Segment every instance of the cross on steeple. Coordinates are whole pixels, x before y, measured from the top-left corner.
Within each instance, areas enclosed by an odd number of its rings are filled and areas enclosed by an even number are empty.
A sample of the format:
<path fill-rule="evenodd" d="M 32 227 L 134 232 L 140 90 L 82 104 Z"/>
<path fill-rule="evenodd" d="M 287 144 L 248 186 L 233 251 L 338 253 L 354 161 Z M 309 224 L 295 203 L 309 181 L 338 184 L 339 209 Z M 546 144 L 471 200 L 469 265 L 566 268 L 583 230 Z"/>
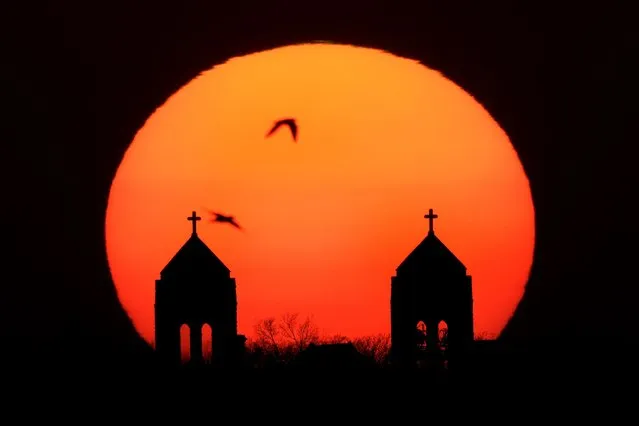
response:
<path fill-rule="evenodd" d="M 429 213 L 423 217 L 429 219 L 429 230 L 428 234 L 433 234 L 434 232 L 433 223 L 434 219 L 438 218 L 438 215 L 437 215 L 433 213 L 433 208 L 429 209 Z"/>
<path fill-rule="evenodd" d="M 194 212 L 193 210 L 192 215 L 193 216 L 187 217 L 187 221 L 188 220 L 192 222 L 192 232 L 195 236 L 196 232 L 196 227 L 197 221 L 202 220 L 200 219 L 202 218 L 197 216 L 195 210 Z"/>

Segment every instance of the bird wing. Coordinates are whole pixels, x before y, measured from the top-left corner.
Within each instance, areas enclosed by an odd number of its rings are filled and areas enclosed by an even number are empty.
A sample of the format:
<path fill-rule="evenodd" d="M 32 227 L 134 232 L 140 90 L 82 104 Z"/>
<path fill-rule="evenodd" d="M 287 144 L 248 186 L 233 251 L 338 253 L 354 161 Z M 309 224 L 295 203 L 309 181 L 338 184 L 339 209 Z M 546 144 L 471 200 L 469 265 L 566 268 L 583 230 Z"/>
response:
<path fill-rule="evenodd" d="M 265 137 L 269 137 L 275 132 L 283 125 L 287 125 L 290 130 L 294 140 L 297 141 L 298 128 L 296 122 L 294 118 L 287 118 L 276 121 L 270 130 Z"/>
<path fill-rule="evenodd" d="M 242 230 L 242 227 L 233 219 L 232 218 L 229 222 L 230 224 L 240 230 Z"/>
<path fill-rule="evenodd" d="M 288 124 L 290 129 L 294 140 L 297 140 L 297 126 L 295 122 L 294 121 Z"/>
<path fill-rule="evenodd" d="M 272 135 L 283 123 L 280 121 L 279 121 L 275 123 L 270 130 L 266 135 L 266 137 L 268 137 Z"/>

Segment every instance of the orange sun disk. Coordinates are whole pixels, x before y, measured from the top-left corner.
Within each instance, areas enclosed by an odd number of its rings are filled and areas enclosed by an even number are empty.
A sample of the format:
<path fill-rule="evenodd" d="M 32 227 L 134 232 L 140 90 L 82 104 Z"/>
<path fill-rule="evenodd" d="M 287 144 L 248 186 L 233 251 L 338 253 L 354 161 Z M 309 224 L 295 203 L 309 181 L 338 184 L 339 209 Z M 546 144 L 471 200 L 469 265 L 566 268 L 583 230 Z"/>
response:
<path fill-rule="evenodd" d="M 205 72 L 180 89 L 151 115 L 136 135 L 119 166 L 110 191 L 105 228 L 108 261 L 120 301 L 142 337 L 152 343 L 154 331 L 154 285 L 160 271 L 191 234 L 191 224 L 184 219 L 195 209 L 204 219 L 197 225 L 200 238 L 222 259 L 237 280 L 239 332 L 252 337 L 256 320 L 291 312 L 312 315 L 323 333 L 356 336 L 390 332 L 390 281 L 398 265 L 425 236 L 428 224 L 423 215 L 432 207 L 439 216 L 434 225 L 437 235 L 467 267 L 473 282 L 476 333 L 500 333 L 522 297 L 532 262 L 534 243 L 534 211 L 528 180 L 507 135 L 478 102 L 451 81 L 420 63 L 379 50 L 343 45 L 317 43 L 288 46 L 232 59 Z M 202 206 L 234 216 L 247 232 L 240 232 L 227 224 L 209 223 Z M 294 116 L 299 126 L 298 144 L 285 128 L 265 138 L 275 119 Z"/>

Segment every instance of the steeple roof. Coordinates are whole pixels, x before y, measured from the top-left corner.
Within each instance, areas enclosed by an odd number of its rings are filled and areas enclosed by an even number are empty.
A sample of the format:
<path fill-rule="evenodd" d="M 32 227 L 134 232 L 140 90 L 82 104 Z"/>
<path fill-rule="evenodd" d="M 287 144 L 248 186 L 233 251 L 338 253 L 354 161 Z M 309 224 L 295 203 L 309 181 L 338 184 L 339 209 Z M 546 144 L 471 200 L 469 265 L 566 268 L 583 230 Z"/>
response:
<path fill-rule="evenodd" d="M 446 273 L 466 273 L 466 266 L 436 237 L 434 233 L 429 233 L 422 241 L 405 259 L 396 270 L 398 274 L 403 274 L 418 270 L 431 270 L 446 271 Z"/>
<path fill-rule="evenodd" d="M 397 274 L 411 274 L 418 271 L 433 271 L 442 272 L 446 274 L 466 274 L 466 267 L 439 238 L 436 237 L 433 228 L 433 219 L 438 218 L 430 208 L 429 214 L 424 217 L 429 219 L 429 231 L 427 235 L 396 269 Z"/>
<path fill-rule="evenodd" d="M 170 275 L 182 275 L 191 271 L 209 270 L 218 273 L 229 274 L 230 270 L 210 249 L 195 233 L 187 241 L 167 264 L 161 272 L 161 278 Z"/>
<path fill-rule="evenodd" d="M 193 231 L 190 237 L 167 264 L 160 273 L 162 279 L 171 276 L 181 277 L 192 275 L 218 275 L 229 276 L 230 270 L 211 250 L 198 236 L 196 230 L 196 221 L 200 220 L 193 211 L 193 215 L 187 219 L 193 222 Z"/>

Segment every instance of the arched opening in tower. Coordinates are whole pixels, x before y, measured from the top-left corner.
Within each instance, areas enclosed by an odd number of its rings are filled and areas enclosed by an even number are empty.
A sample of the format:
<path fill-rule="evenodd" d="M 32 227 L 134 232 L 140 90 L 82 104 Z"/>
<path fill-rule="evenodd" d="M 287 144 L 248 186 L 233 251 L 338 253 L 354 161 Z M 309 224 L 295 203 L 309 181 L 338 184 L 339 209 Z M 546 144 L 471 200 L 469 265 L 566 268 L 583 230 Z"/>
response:
<path fill-rule="evenodd" d="M 416 339 L 417 349 L 420 351 L 425 351 L 427 347 L 427 327 L 424 321 L 418 321 L 416 328 Z"/>
<path fill-rule="evenodd" d="M 206 364 L 210 364 L 212 360 L 213 350 L 213 341 L 212 328 L 209 324 L 205 323 L 202 327 L 202 350 L 203 362 Z"/>
<path fill-rule="evenodd" d="M 439 322 L 438 327 L 438 341 L 440 350 L 441 350 L 445 352 L 447 350 L 448 346 L 448 326 L 446 322 L 442 320 L 442 321 Z"/>
<path fill-rule="evenodd" d="M 180 328 L 180 345 L 181 359 L 182 363 L 188 363 L 190 360 L 190 329 L 187 324 L 183 324 Z"/>

